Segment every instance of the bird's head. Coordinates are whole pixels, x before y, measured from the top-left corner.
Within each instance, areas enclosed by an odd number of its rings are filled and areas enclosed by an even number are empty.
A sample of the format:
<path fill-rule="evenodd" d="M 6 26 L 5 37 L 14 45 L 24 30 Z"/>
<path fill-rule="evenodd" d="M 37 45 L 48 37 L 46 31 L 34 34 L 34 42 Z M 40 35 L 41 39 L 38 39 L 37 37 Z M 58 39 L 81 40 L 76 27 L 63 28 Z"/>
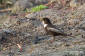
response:
<path fill-rule="evenodd" d="M 45 18 L 47 17 L 39 19 L 41 20 L 43 24 L 48 24 L 48 25 L 52 24 L 50 20 L 48 19 L 50 18 Z"/>
<path fill-rule="evenodd" d="M 51 21 L 47 18 L 46 17 L 44 18 L 39 19 L 41 20 L 44 27 L 47 27 L 48 25 L 52 25 Z"/>

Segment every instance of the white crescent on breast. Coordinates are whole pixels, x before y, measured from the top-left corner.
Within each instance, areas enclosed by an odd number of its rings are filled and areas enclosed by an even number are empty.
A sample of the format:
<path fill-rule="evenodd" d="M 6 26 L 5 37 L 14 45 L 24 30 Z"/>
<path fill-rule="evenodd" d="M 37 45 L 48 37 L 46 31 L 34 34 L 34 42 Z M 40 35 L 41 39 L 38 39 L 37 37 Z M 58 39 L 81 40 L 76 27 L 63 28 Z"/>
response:
<path fill-rule="evenodd" d="M 47 24 L 44 24 L 44 27 L 47 27 Z"/>
<path fill-rule="evenodd" d="M 45 24 L 44 20 L 42 23 L 44 27 L 47 27 L 48 24 Z"/>

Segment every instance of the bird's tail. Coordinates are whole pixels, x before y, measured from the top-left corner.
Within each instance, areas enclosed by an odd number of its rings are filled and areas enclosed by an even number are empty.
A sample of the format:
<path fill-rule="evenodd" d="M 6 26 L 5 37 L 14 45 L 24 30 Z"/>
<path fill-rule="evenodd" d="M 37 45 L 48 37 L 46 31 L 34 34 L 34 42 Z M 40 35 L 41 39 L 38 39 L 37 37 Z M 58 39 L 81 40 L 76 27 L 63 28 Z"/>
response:
<path fill-rule="evenodd" d="M 71 34 L 68 34 L 66 35 L 73 38 L 76 37 L 72 35 L 72 32 Z"/>
<path fill-rule="evenodd" d="M 76 36 L 72 36 L 72 33 L 68 34 L 64 33 L 60 35 L 65 36 L 74 37 Z"/>

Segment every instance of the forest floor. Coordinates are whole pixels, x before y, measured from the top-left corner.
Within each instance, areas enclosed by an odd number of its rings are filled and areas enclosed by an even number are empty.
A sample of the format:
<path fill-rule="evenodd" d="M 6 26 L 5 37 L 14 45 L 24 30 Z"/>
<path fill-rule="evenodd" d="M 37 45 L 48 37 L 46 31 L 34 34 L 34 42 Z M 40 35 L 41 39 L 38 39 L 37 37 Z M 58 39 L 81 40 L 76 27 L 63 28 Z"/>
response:
<path fill-rule="evenodd" d="M 53 8 L 42 10 L 41 11 L 29 14 L 26 15 L 26 17 L 21 15 L 23 14 L 21 13 L 18 15 L 12 16 L 14 15 L 9 16 L 7 15 L 3 16 L 1 15 L 0 17 L 4 19 L 2 19 L 0 19 L 1 26 L 0 31 L 0 38 L 3 37 L 5 37 L 1 40 L 0 45 L 0 56 L 85 56 L 85 9 L 85 5 L 83 5 L 74 10 L 68 9 L 64 9 L 66 8 L 58 10 L 55 8 Z M 72 35 L 73 37 L 68 36 L 66 37 L 60 36 L 56 36 L 57 41 L 55 41 L 52 43 L 51 43 L 48 41 L 52 39 L 52 37 L 48 35 L 46 35 L 40 20 L 41 17 L 47 17 L 51 19 L 49 20 L 51 20 L 53 24 L 62 29 L 64 29 L 64 32 L 67 33 L 72 33 Z M 5 19 L 3 18 L 7 18 Z M 5 22 L 3 21 L 5 20 Z"/>

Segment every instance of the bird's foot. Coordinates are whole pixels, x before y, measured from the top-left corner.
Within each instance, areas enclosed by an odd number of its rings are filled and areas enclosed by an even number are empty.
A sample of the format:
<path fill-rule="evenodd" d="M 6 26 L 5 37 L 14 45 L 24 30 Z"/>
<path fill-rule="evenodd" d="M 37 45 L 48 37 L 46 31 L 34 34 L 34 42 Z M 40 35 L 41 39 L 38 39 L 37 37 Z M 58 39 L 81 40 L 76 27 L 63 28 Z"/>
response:
<path fill-rule="evenodd" d="M 50 40 L 50 43 L 53 43 L 54 41 L 55 40 Z"/>
<path fill-rule="evenodd" d="M 58 39 L 54 40 L 56 41 L 60 40 Z"/>

